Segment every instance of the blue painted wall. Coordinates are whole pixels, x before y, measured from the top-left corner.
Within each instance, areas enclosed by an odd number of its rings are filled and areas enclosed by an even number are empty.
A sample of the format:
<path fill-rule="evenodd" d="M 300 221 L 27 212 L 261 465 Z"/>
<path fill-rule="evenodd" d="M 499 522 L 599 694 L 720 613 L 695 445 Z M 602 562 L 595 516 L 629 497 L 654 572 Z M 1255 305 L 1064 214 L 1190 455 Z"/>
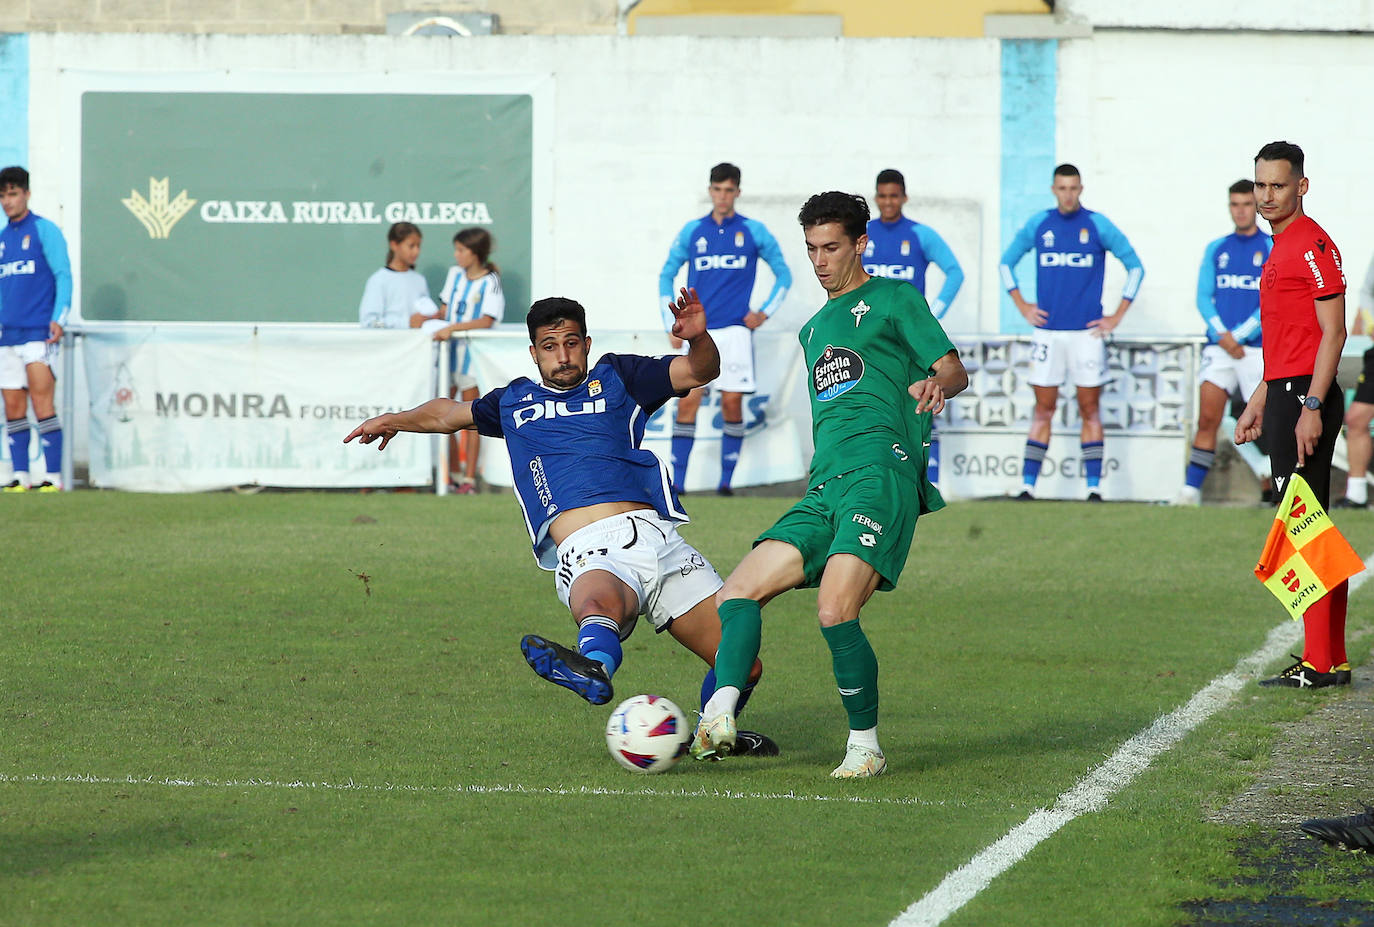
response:
<path fill-rule="evenodd" d="M 0 166 L 17 165 L 28 167 L 29 43 L 27 34 L 0 34 Z"/>
<path fill-rule="evenodd" d="M 1003 40 L 1001 44 L 1001 154 L 1000 251 L 993 259 L 998 261 L 1017 231 L 1033 213 L 1055 204 L 1049 190 L 1056 161 L 1055 138 L 1056 132 L 1057 40 Z M 999 320 L 1001 333 L 1025 333 L 1032 330 L 1005 292 L 1001 294 Z M 1024 297 L 1033 298 L 1035 265 L 1032 252 L 1019 263 L 1015 271 Z"/>

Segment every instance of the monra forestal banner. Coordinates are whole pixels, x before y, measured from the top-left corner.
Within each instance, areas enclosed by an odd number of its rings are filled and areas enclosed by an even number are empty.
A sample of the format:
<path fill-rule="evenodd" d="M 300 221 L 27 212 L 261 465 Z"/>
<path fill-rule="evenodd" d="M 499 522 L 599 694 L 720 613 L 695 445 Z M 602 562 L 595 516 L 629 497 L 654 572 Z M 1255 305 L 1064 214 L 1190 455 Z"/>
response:
<path fill-rule="evenodd" d="M 1363 561 L 1336 528 L 1307 483 L 1300 475 L 1294 474 L 1291 478 L 1255 569 L 1255 575 L 1284 605 L 1296 621 L 1308 608 L 1340 583 L 1364 569 Z"/>
<path fill-rule="evenodd" d="M 530 299 L 534 103 L 528 94 L 446 94 L 134 92 L 87 92 L 82 95 L 80 272 L 82 317 L 88 320 L 355 322 L 365 280 L 385 262 L 388 227 L 401 220 L 420 226 L 424 241 L 417 266 L 436 297 L 453 259 L 452 236 L 462 228 L 479 227 L 492 233 L 508 305 L 519 322 Z"/>
<path fill-rule="evenodd" d="M 83 343 L 90 402 L 90 482 L 94 487 L 153 492 L 190 492 L 244 486 L 344 488 L 418 486 L 431 484 L 436 438 L 405 435 L 379 453 L 376 445 L 344 444 L 343 439 L 359 422 L 381 413 L 409 409 L 435 396 L 435 343 L 420 330 L 388 331 L 329 326 L 143 325 L 85 331 Z"/>

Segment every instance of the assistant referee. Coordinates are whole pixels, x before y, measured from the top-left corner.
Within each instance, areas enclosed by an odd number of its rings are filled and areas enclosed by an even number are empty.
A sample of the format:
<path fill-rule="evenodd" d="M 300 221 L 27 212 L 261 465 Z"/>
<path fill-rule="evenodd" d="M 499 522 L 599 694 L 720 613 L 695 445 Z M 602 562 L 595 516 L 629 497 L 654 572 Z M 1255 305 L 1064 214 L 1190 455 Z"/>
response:
<path fill-rule="evenodd" d="M 1255 158 L 1255 191 L 1259 213 L 1272 225 L 1273 249 L 1263 267 L 1260 288 L 1261 325 L 1263 330 L 1264 380 L 1253 393 L 1236 427 L 1236 444 L 1268 434 L 1275 495 L 1280 497 L 1291 474 L 1301 474 L 1323 506 L 1328 507 L 1332 456 L 1343 418 L 1344 396 L 1334 378 L 1345 339 L 1345 282 L 1338 250 L 1324 230 L 1303 212 L 1302 199 L 1308 189 L 1302 149 L 1288 141 L 1276 141 L 1263 146 Z M 1263 680 L 1260 685 L 1312 688 L 1349 684 L 1351 677 L 1344 639 L 1349 584 L 1343 582 L 1305 611 L 1303 657 L 1274 678 Z"/>

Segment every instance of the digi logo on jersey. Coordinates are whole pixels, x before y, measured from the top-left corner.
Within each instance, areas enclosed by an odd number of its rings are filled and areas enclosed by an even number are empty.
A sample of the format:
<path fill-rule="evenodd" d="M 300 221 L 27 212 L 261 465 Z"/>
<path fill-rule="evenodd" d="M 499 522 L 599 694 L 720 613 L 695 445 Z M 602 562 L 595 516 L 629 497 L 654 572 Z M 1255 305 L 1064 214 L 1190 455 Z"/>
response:
<path fill-rule="evenodd" d="M 817 401 L 825 402 L 829 401 L 852 389 L 862 379 L 864 372 L 864 364 L 862 358 L 854 351 L 827 345 L 813 367 L 813 384 Z"/>
<path fill-rule="evenodd" d="M 864 269 L 869 275 L 892 279 L 911 281 L 915 279 L 915 268 L 909 265 L 893 264 L 875 264 L 865 265 Z"/>
<path fill-rule="evenodd" d="M 602 398 L 574 404 L 564 401 L 546 400 L 513 410 L 512 417 L 517 429 L 527 423 L 543 419 L 603 413 L 606 411 L 606 399 Z"/>
<path fill-rule="evenodd" d="M 1242 274 L 1228 274 L 1216 274 L 1216 288 L 1221 289 L 1235 289 L 1258 290 L 1260 282 L 1258 276 Z"/>
<path fill-rule="evenodd" d="M 4 263 L 0 263 L 0 278 L 19 275 L 32 275 L 36 273 L 36 265 L 33 259 L 21 260 Z"/>
<path fill-rule="evenodd" d="M 694 270 L 701 271 L 721 269 L 728 270 L 746 269 L 748 258 L 744 255 L 735 255 L 723 254 L 721 255 L 699 255 L 694 260 Z"/>
<path fill-rule="evenodd" d="M 1090 253 L 1056 252 L 1041 252 L 1039 256 L 1039 267 L 1064 267 L 1091 268 L 1094 264 L 1094 255 Z"/>

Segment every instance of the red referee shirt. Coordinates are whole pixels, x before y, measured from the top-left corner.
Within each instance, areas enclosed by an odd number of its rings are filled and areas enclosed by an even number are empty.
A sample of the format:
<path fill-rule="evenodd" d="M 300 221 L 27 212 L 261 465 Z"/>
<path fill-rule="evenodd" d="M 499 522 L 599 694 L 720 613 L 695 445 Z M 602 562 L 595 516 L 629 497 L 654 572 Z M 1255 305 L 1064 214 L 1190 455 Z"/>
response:
<path fill-rule="evenodd" d="M 1263 335 L 1264 377 L 1266 381 L 1312 375 L 1321 334 L 1314 304 L 1315 299 L 1344 294 L 1346 285 L 1337 248 L 1320 226 L 1305 214 L 1293 222 L 1281 233 L 1274 236 L 1271 253 L 1263 268 L 1260 286 L 1261 323 Z"/>

